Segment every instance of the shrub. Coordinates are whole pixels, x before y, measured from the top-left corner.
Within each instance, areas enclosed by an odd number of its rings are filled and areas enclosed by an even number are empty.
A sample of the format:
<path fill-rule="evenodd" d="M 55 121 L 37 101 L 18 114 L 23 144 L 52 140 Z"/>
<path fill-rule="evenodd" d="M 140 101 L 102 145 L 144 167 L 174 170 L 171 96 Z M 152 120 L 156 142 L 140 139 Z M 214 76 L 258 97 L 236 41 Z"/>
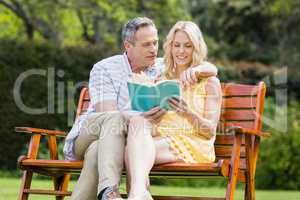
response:
<path fill-rule="evenodd" d="M 257 188 L 279 189 L 277 188 L 284 189 L 299 190 L 300 188 L 300 128 L 300 113 L 299 115 L 300 104 L 294 100 L 292 100 L 287 110 L 288 116 L 282 115 L 282 117 L 276 120 L 279 123 L 285 121 L 287 116 L 288 129 L 286 132 L 279 131 L 275 128 L 269 128 L 269 130 L 272 134 L 271 138 L 266 139 L 262 141 L 260 152 L 260 158 L 258 162 L 256 179 L 257 179 Z M 274 109 L 284 109 L 279 107 L 274 104 L 274 100 L 269 99 L 268 104 L 269 104 L 268 108 L 266 115 L 274 114 Z"/>
<path fill-rule="evenodd" d="M 93 64 L 103 58 L 116 53 L 103 47 L 87 46 L 61 47 L 53 45 L 49 43 L 23 43 L 15 41 L 4 40 L 0 40 L 0 113 L 1 111 L 0 119 L 1 123 L 0 130 L 0 168 L 15 169 L 17 157 L 21 154 L 29 140 L 29 134 L 14 133 L 14 126 L 27 126 L 54 129 L 69 130 L 67 123 L 67 119 L 68 103 L 67 98 L 62 99 L 63 107 L 63 112 L 58 112 L 58 108 L 59 100 L 57 96 L 57 90 L 58 82 L 63 83 L 65 87 L 65 96 L 66 98 L 66 88 L 69 83 L 77 83 L 81 81 L 88 81 L 89 73 Z M 43 114 L 34 115 L 25 113 L 17 106 L 13 95 L 14 85 L 20 74 L 28 70 L 33 69 L 45 70 L 45 72 L 49 72 L 48 68 L 52 68 L 55 72 L 54 77 L 55 82 L 54 105 L 54 112 L 50 112 Z M 24 104 L 33 108 L 41 108 L 47 106 L 48 102 L 47 76 L 31 76 L 23 82 L 21 89 L 21 97 Z M 64 77 L 58 77 L 57 72 L 63 70 Z M 76 93 L 78 97 L 79 89 Z"/>

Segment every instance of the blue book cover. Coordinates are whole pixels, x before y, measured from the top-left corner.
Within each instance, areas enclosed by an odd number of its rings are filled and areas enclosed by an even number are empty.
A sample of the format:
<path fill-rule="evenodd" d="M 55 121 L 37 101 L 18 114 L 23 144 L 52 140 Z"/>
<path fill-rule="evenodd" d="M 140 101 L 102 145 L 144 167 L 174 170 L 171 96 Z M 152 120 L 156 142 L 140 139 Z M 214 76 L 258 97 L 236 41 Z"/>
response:
<path fill-rule="evenodd" d="M 169 110 L 170 108 L 167 101 L 170 97 L 175 96 L 179 97 L 180 96 L 180 92 L 179 81 L 175 80 L 164 80 L 153 84 L 148 84 L 129 82 L 127 83 L 131 102 L 131 106 L 132 110 L 139 111 L 143 112 L 148 111 L 154 107 L 159 106 L 164 109 Z"/>

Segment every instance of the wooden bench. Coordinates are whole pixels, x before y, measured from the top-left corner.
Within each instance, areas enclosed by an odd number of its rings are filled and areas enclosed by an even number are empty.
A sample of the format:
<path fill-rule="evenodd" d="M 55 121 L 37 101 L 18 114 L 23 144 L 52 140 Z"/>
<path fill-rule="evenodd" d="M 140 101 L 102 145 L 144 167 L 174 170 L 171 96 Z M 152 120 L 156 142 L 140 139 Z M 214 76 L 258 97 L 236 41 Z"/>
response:
<path fill-rule="evenodd" d="M 255 178 L 256 164 L 258 157 L 259 146 L 261 137 L 269 137 L 270 134 L 261 131 L 262 125 L 262 116 L 264 105 L 265 90 L 265 83 L 261 82 L 257 85 L 247 85 L 228 83 L 222 83 L 223 98 L 221 119 L 218 128 L 218 133 L 215 143 L 216 160 L 214 163 L 200 164 L 173 163 L 154 166 L 151 172 L 151 176 L 168 177 L 208 177 L 206 176 L 222 177 L 226 178 L 228 182 L 225 198 L 171 197 L 155 196 L 154 199 L 223 199 L 230 200 L 234 199 L 234 194 L 237 182 L 245 183 L 245 199 L 250 200 L 255 199 Z M 28 199 L 29 194 L 37 194 L 54 195 L 58 199 L 62 200 L 66 196 L 72 195 L 68 189 L 68 185 L 71 175 L 75 173 L 80 173 L 83 161 L 79 161 L 58 160 L 58 154 L 57 137 L 65 137 L 67 133 L 62 131 L 41 129 L 25 127 L 16 127 L 16 132 L 23 132 L 32 134 L 27 155 L 28 156 L 20 156 L 18 163 L 19 168 L 23 170 L 23 176 L 19 196 L 19 200 L 23 200 Z M 32 177 L 34 173 L 50 176 L 53 180 L 54 188 L 45 190 L 31 188 Z M 76 115 L 77 117 L 85 112 L 89 104 L 89 96 L 87 88 L 83 88 L 81 92 Z M 37 159 L 40 141 L 43 136 L 47 139 L 51 159 Z"/>

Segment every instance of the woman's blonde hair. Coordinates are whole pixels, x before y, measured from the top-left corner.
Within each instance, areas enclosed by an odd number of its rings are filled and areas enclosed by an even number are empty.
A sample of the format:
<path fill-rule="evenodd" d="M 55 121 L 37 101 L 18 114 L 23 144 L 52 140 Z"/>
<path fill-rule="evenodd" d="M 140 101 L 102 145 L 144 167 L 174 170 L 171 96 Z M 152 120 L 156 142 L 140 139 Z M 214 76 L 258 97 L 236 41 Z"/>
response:
<path fill-rule="evenodd" d="M 166 69 L 164 76 L 168 79 L 174 79 L 175 77 L 175 71 L 176 65 L 173 58 L 172 53 L 172 46 L 175 34 L 178 31 L 182 31 L 186 33 L 190 39 L 193 45 L 194 50 L 193 51 L 191 67 L 197 66 L 199 65 L 206 59 L 207 55 L 207 46 L 203 38 L 202 33 L 199 28 L 196 24 L 190 21 L 178 21 L 171 29 L 168 34 L 166 38 L 166 40 L 163 47 L 164 49 L 164 61 Z"/>

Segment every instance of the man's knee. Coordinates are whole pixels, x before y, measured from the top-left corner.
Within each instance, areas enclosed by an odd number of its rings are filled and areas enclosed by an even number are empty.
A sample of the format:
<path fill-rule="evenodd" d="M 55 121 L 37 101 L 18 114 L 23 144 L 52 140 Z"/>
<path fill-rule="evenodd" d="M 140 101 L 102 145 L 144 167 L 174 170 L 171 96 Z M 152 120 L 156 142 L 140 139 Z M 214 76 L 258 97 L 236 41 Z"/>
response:
<path fill-rule="evenodd" d="M 106 114 L 106 121 L 113 122 L 114 124 L 114 122 L 118 124 L 126 124 L 127 122 L 126 118 L 124 117 L 122 113 L 118 112 L 109 112 L 107 113 Z"/>
<path fill-rule="evenodd" d="M 97 169 L 98 163 L 98 141 L 95 141 L 91 143 L 87 149 L 84 156 L 84 160 L 85 164 L 84 162 L 85 167 L 96 169 Z"/>
<path fill-rule="evenodd" d="M 97 113 L 94 113 L 87 117 L 88 118 L 84 121 L 82 126 L 85 127 L 90 127 L 99 126 L 99 128 L 104 125 L 109 124 L 126 124 L 127 122 L 126 118 L 125 118 L 121 112 L 114 111 L 116 112 Z"/>
<path fill-rule="evenodd" d="M 126 118 L 119 112 L 113 112 L 109 113 L 105 113 L 105 118 L 102 124 L 101 125 L 101 131 L 99 139 L 103 142 L 103 138 L 106 142 L 114 138 L 113 140 L 115 140 L 116 136 L 118 138 L 125 138 L 125 137 L 127 133 L 127 126 L 128 124 Z"/>
<path fill-rule="evenodd" d="M 104 128 L 109 128 L 112 132 L 116 133 L 117 132 L 121 134 L 125 134 L 127 131 L 127 127 L 128 123 L 126 118 L 119 112 L 114 112 L 112 113 L 107 113 L 107 115 L 105 121 L 103 125 Z"/>

